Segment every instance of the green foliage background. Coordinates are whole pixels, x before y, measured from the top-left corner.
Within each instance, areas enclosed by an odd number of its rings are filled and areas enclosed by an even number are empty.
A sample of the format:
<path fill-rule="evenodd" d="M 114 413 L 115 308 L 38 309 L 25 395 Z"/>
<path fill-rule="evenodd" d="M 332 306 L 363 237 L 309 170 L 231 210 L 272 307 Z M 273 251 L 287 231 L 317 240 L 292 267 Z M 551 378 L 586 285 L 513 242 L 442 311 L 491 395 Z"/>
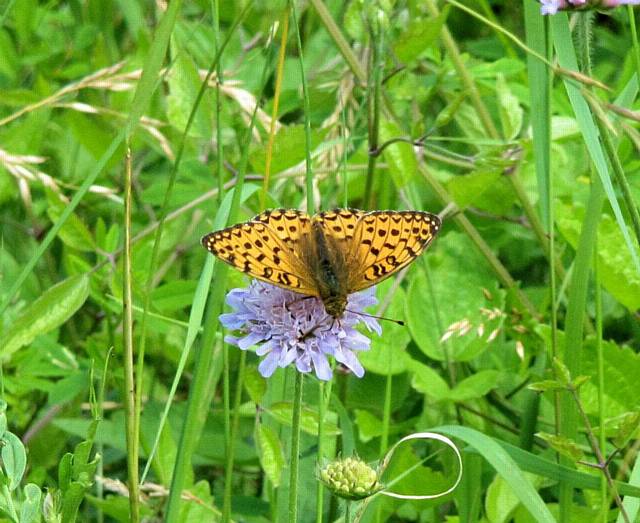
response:
<path fill-rule="evenodd" d="M 258 357 L 224 345 L 217 319 L 224 290 L 248 284 L 243 274 L 221 269 L 198 243 L 205 232 L 250 218 L 264 207 L 308 208 L 309 197 L 318 211 L 340 206 L 445 211 L 443 229 L 428 252 L 397 279 L 378 286 L 381 314 L 406 322 L 405 328 L 388 322 L 361 360 L 367 371 L 363 379 L 341 372 L 322 389 L 310 375 L 304 385 L 298 521 L 335 521 L 344 514 L 344 504 L 316 485 L 318 425 L 322 425 L 323 459 L 354 453 L 375 464 L 395 441 L 412 432 L 434 430 L 454 438 L 464 453 L 464 480 L 453 494 L 431 501 L 403 501 L 376 496 L 358 516 L 364 521 L 578 521 L 620 518 L 600 473 L 564 456 L 580 449 L 586 462 L 598 461 L 585 435 L 587 419 L 605 457 L 621 448 L 609 468 L 632 519 L 638 511 L 637 429 L 640 397 L 640 265 L 634 219 L 640 197 L 638 76 L 640 60 L 627 9 L 541 18 L 537 2 L 336 1 L 296 3 L 308 100 L 306 113 L 295 24 L 290 22 L 282 69 L 277 66 L 286 2 L 221 2 L 216 30 L 216 2 L 163 3 L 117 0 L 53 2 L 0 1 L 0 355 L 2 363 L 2 480 L 0 503 L 3 521 L 129 521 L 136 509 L 145 517 L 181 521 L 220 521 L 224 516 L 225 482 L 232 487 L 230 510 L 235 521 L 286 521 L 294 371 L 281 369 L 266 381 L 257 372 Z M 435 443 L 400 447 L 384 478 L 395 477 L 435 451 L 441 451 L 393 487 L 407 494 L 431 494 L 448 489 L 458 473 L 454 456 Z M 132 153 L 131 266 L 134 353 L 145 347 L 144 366 L 136 368 L 142 409 L 126 411 L 124 321 L 126 143 Z M 131 510 L 127 496 L 127 419 L 139 425 L 140 465 L 144 468 L 157 437 L 159 444 L 140 506 Z M 527 385 L 555 378 L 552 362 L 557 355 L 574 378 L 591 377 L 579 390 L 581 414 L 563 382 L 549 382 L 535 393 Z M 267 193 L 262 191 L 278 76 L 281 82 Z M 211 63 L 224 79 L 199 93 Z M 304 174 L 307 153 L 312 157 L 311 194 Z M 166 429 L 158 432 L 166 402 L 172 402 Z M 575 57 L 580 75 L 566 73 Z M 166 499 L 185 488 L 187 498 Z M 559 431 L 558 439 L 534 435 Z"/>

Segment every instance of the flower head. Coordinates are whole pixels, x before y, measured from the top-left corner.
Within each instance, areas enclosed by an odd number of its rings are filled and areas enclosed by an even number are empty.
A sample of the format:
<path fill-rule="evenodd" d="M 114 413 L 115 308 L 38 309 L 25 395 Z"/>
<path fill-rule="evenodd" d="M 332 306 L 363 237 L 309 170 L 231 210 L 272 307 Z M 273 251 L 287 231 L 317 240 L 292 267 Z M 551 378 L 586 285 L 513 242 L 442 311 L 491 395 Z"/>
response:
<path fill-rule="evenodd" d="M 323 303 L 319 298 L 304 296 L 255 279 L 248 288 L 234 289 L 228 293 L 226 301 L 235 312 L 220 315 L 220 320 L 224 327 L 242 332 L 243 337 L 227 336 L 224 340 L 245 350 L 254 345 L 258 345 L 256 352 L 259 356 L 265 356 L 257 368 L 264 377 L 270 377 L 278 367 L 285 367 L 294 362 L 298 371 L 306 373 L 313 371 L 320 380 L 329 380 L 332 376 L 332 371 L 326 356 L 332 356 L 359 377 L 363 377 L 364 369 L 357 358 L 356 352 L 370 349 L 370 339 L 354 328 L 361 321 L 368 330 L 381 334 L 381 328 L 376 319 L 360 314 L 364 308 L 376 304 L 377 300 L 372 289 L 349 295 L 346 311 L 340 319 L 336 319 L 326 313 Z"/>
<path fill-rule="evenodd" d="M 378 481 L 378 472 L 372 468 L 359 458 L 352 457 L 341 459 L 337 459 L 331 462 L 320 471 L 320 479 L 334 494 L 345 499 L 354 500 L 362 499 L 370 496 L 379 491 L 382 487 Z"/>
<path fill-rule="evenodd" d="M 541 14 L 545 15 L 549 14 L 551 15 L 556 14 L 558 10 L 571 9 L 594 8 L 612 8 L 627 4 L 630 5 L 640 5 L 640 0 L 541 0 Z"/>

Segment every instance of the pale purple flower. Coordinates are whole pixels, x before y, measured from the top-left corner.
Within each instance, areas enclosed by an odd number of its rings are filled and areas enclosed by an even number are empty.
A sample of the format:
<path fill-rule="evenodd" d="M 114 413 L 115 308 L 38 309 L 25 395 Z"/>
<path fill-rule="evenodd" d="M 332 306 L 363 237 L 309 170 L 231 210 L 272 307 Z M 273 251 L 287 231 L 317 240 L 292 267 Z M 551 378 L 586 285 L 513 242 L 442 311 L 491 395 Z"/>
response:
<path fill-rule="evenodd" d="M 551 15 L 555 14 L 560 10 L 576 8 L 578 9 L 585 8 L 612 8 L 624 5 L 640 5 L 640 0 L 541 0 L 541 14 L 545 15 L 549 14 Z"/>
<path fill-rule="evenodd" d="M 541 10 L 541 14 L 546 15 L 551 15 L 556 14 L 558 10 L 566 6 L 567 4 L 565 0 L 541 0 L 542 2 Z"/>
<path fill-rule="evenodd" d="M 244 350 L 257 344 L 256 354 L 264 357 L 257 368 L 263 377 L 270 377 L 279 368 L 295 363 L 297 370 L 304 373 L 313 371 L 320 380 L 330 380 L 333 374 L 327 358 L 332 355 L 335 360 L 348 368 L 358 377 L 364 376 L 364 369 L 358 360 L 356 353 L 370 349 L 370 339 L 354 328 L 361 321 L 369 332 L 374 331 L 380 336 L 381 328 L 376 318 L 362 315 L 363 309 L 377 303 L 373 288 L 349 295 L 347 309 L 339 320 L 327 314 L 321 300 L 285 290 L 267 283 L 255 280 L 246 288 L 233 289 L 227 295 L 226 301 L 235 312 L 220 315 L 220 321 L 226 328 L 240 331 L 241 337 L 226 336 L 224 340 Z"/>

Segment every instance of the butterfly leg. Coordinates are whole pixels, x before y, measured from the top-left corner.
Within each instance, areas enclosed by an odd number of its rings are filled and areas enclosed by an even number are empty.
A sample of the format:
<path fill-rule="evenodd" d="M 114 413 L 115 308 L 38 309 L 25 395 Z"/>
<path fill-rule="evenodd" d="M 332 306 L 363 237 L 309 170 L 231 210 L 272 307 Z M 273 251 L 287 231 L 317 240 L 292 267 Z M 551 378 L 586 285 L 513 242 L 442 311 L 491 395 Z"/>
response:
<path fill-rule="evenodd" d="M 285 304 L 285 307 L 288 312 L 291 312 L 290 306 L 308 299 L 312 299 L 316 297 L 314 296 L 306 295 Z"/>

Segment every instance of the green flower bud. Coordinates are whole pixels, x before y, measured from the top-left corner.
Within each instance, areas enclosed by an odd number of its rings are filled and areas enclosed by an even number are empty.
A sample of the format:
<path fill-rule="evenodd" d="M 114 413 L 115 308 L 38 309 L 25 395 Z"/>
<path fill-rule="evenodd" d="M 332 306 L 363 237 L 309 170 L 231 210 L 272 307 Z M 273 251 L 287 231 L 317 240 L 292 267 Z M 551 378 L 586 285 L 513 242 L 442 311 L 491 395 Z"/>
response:
<path fill-rule="evenodd" d="M 359 458 L 353 457 L 347 457 L 334 460 L 321 469 L 319 475 L 321 481 L 336 495 L 345 499 L 354 500 L 358 500 L 363 499 L 372 495 L 379 491 L 382 487 L 378 481 L 378 475 L 376 471 Z"/>

